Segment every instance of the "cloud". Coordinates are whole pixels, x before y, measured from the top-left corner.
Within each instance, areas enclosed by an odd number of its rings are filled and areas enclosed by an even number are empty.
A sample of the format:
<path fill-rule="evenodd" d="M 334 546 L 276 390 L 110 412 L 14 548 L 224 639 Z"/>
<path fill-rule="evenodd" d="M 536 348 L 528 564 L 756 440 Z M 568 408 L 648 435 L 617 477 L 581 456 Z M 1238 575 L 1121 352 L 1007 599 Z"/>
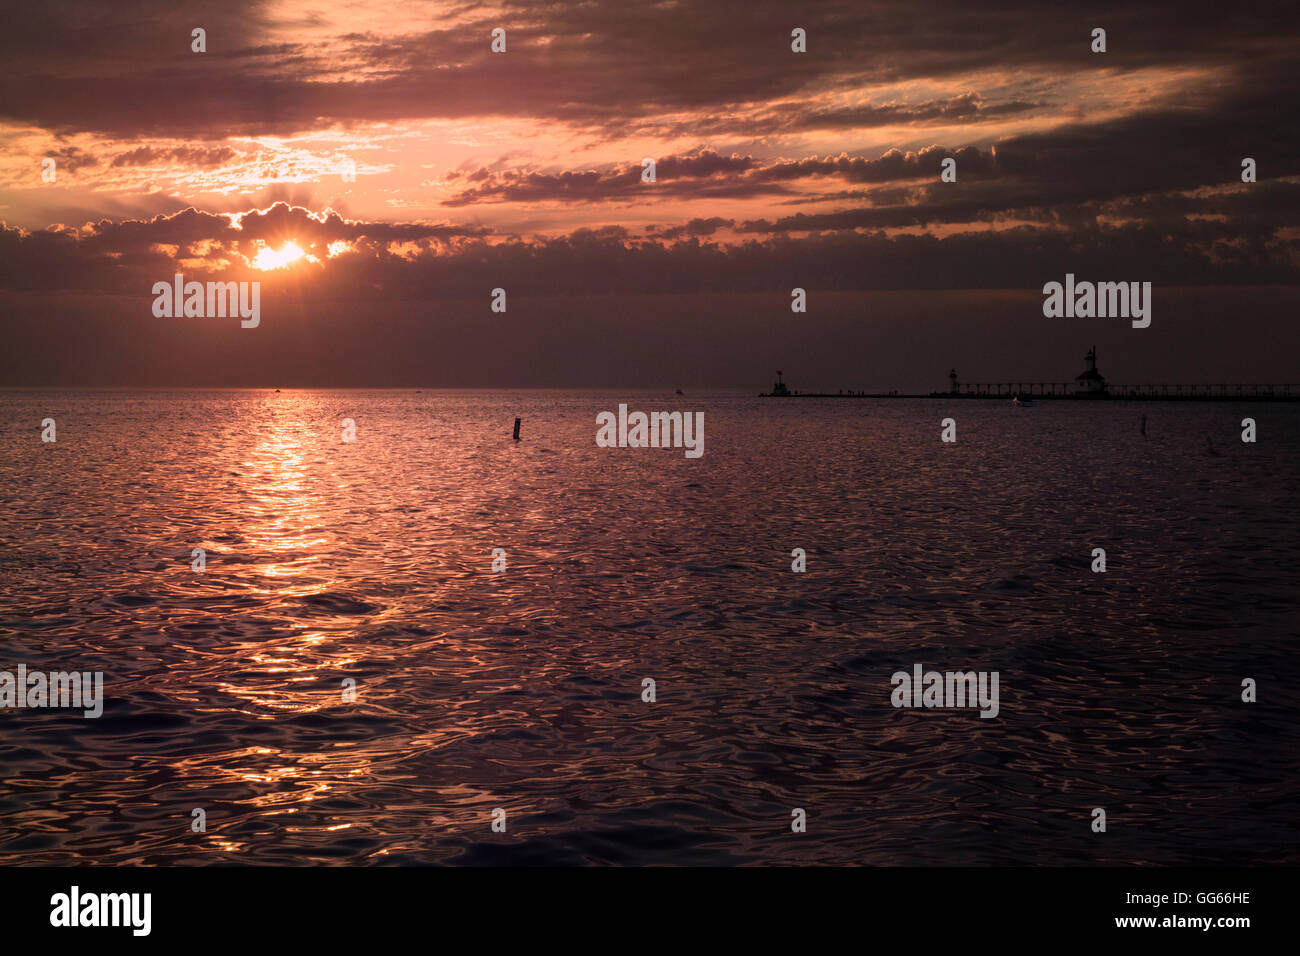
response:
<path fill-rule="evenodd" d="M 819 106 L 815 100 L 801 99 L 774 104 L 765 109 L 690 116 L 687 120 L 663 120 L 650 117 L 639 117 L 623 123 L 611 122 L 605 125 L 605 139 L 616 134 L 626 136 L 660 136 L 668 138 L 728 135 L 750 137 L 786 136 L 801 133 L 942 124 L 946 126 L 972 125 L 1030 113 L 1046 105 L 1040 101 L 1011 100 L 999 103 L 986 103 L 980 92 L 968 91 L 945 98 L 911 103 L 896 102 L 835 107 Z"/>
<path fill-rule="evenodd" d="M 672 3 L 505 4 L 464 10 L 444 26 L 437 6 L 428 7 L 433 28 L 395 27 L 389 33 L 330 31 L 314 21 L 279 22 L 271 4 L 254 1 L 177 5 L 159 0 L 109 8 L 92 0 L 67 0 L 57 6 L 24 3 L 8 13 L 0 49 L 8 68 L 0 79 L 0 117 L 62 132 L 93 131 L 127 138 L 157 134 L 210 138 L 240 133 L 289 133 L 332 125 L 430 118 L 525 117 L 596 131 L 611 124 L 652 123 L 671 113 L 698 114 L 702 132 L 745 131 L 748 115 L 751 135 L 794 130 L 851 128 L 924 121 L 968 122 L 1035 109 L 1040 99 L 975 91 L 961 77 L 1019 75 L 1039 79 L 1168 67 L 1224 72 L 1216 87 L 1237 88 L 1236 68 L 1247 61 L 1279 78 L 1288 74 L 1295 30 L 1283 5 L 1260 4 L 1211 11 L 1152 1 L 1095 3 L 1085 18 L 1063 14 L 1058 3 L 970 4 L 964 0 L 928 3 L 833 0 L 800 10 L 781 0 L 753 0 L 741 6 L 709 0 L 676 0 Z M 911 102 L 847 105 L 831 102 L 837 94 L 916 80 L 965 83 L 965 88 Z M 1095 24 L 1108 25 L 1111 49 L 1103 57 L 1089 53 L 1089 33 Z M 809 53 L 791 53 L 788 28 L 794 20 L 809 32 Z M 509 27 L 509 53 L 492 55 L 487 40 L 490 28 Z M 190 29 L 200 23 L 208 31 L 208 54 L 190 53 Z"/>
<path fill-rule="evenodd" d="M 98 159 L 73 146 L 64 146 L 51 149 L 45 154 L 57 161 L 57 169 L 64 172 L 73 172 L 79 169 L 94 167 L 98 165 Z"/>
<path fill-rule="evenodd" d="M 584 229 L 546 239 L 499 238 L 443 224 L 354 222 L 277 203 L 272 209 L 243 213 L 239 229 L 230 217 L 189 209 L 150 221 L 100 222 L 82 228 L 27 233 L 0 228 L 0 289 L 48 292 L 74 290 L 141 295 L 154 282 L 172 275 L 178 256 L 198 257 L 186 271 L 198 276 L 248 278 L 248 269 L 234 253 L 249 256 L 257 239 L 274 244 L 288 240 L 320 252 L 321 263 L 295 267 L 300 295 L 310 300 L 475 297 L 496 286 L 524 295 L 785 291 L 794 286 L 835 290 L 895 289 L 1034 288 L 1066 271 L 1174 285 L 1295 283 L 1300 277 L 1298 240 L 1269 235 L 1236 236 L 1219 220 L 1183 218 L 1177 225 L 1133 223 L 1063 229 L 1026 227 L 940 236 L 841 231 L 795 236 L 778 235 L 726 244 L 703 240 L 727 222 L 714 217 L 637 238 L 624 228 Z M 324 246 L 339 239 L 350 242 L 353 253 L 325 261 Z M 1272 195 L 1295 202 L 1297 189 L 1287 188 Z"/>
<path fill-rule="evenodd" d="M 447 181 L 471 184 L 442 203 L 450 208 L 492 202 L 556 202 L 579 203 L 644 200 L 648 198 L 751 198 L 759 196 L 792 194 L 786 184 L 805 179 L 832 177 L 855 183 L 875 183 L 937 177 L 943 157 L 957 157 L 965 177 L 978 178 L 995 174 L 995 168 L 989 156 L 973 148 L 949 149 L 935 145 L 913 153 L 892 149 L 875 159 L 845 154 L 792 161 L 761 161 L 750 155 L 724 156 L 707 147 L 691 154 L 665 156 L 656 161 L 656 183 L 643 183 L 641 164 L 618 164 L 604 171 L 589 170 L 549 173 L 531 169 L 491 169 L 484 167 L 452 172 Z"/>
<path fill-rule="evenodd" d="M 52 292 L 74 290 L 131 293 L 152 274 L 156 278 L 171 274 L 177 257 L 188 258 L 192 270 L 211 275 L 247 271 L 245 263 L 262 243 L 275 247 L 290 240 L 323 260 L 331 243 L 343 241 L 372 255 L 404 263 L 402 255 L 388 251 L 392 244 L 404 244 L 416 252 L 490 234 L 487 227 L 431 223 L 356 222 L 329 211 L 318 213 L 285 203 L 276 203 L 267 208 L 217 214 L 189 208 L 148 220 L 102 220 L 77 227 L 60 227 L 28 232 L 0 224 L 0 289 Z"/>
<path fill-rule="evenodd" d="M 179 147 L 168 149 L 145 147 L 139 147 L 130 151 L 117 155 L 110 165 L 114 167 L 159 165 L 170 163 L 204 167 L 215 166 L 231 161 L 238 155 L 235 150 L 229 147 Z"/>
<path fill-rule="evenodd" d="M 303 183 L 287 202 L 230 214 L 207 211 L 213 191 L 149 218 L 161 199 L 123 193 L 150 177 L 127 173 L 95 185 L 111 195 L 84 199 L 87 209 L 135 207 L 144 214 L 65 216 L 83 226 L 0 234 L 11 260 L 0 265 L 5 288 L 135 289 L 143 271 L 168 267 L 158 247 L 174 246 L 215 270 L 236 269 L 252 243 L 294 240 L 313 250 L 346 240 L 353 253 L 319 264 L 318 288 L 469 290 L 501 270 L 544 289 L 574 290 L 619 281 L 636 286 L 667 270 L 666 288 L 749 288 L 780 276 L 813 274 L 835 288 L 912 281 L 921 289 L 959 281 L 1019 287 L 1053 253 L 1105 258 L 1107 242 L 1159 274 L 1190 282 L 1260 282 L 1294 278 L 1294 249 L 1287 219 L 1300 211 L 1290 179 L 1300 175 L 1300 109 L 1290 85 L 1292 37 L 1283 14 L 1270 8 L 1207 12 L 1153 3 L 1103 3 L 1082 20 L 1044 2 L 997 5 L 831 2 L 805 10 L 765 0 L 739 7 L 717 2 L 464 5 L 430 27 L 417 14 L 388 30 L 331 28 L 330 9 L 294 22 L 277 20 L 273 5 L 250 2 L 186 7 L 150 0 L 120 12 L 74 1 L 50 10 L 17 9 L 0 44 L 11 68 L 0 78 L 0 115 L 50 131 L 62 169 L 188 167 L 208 172 L 248 153 L 234 133 L 337 130 L 413 118 L 458 118 L 489 127 L 500 118 L 521 117 L 534 124 L 496 161 L 475 159 L 437 178 L 446 210 L 465 209 L 495 224 L 384 220 L 372 210 L 439 201 L 425 185 L 415 200 L 385 180 L 369 216 L 354 218 L 307 208 L 334 204 L 330 186 Z M 582 163 L 572 159 L 600 136 L 642 130 L 688 137 L 700 146 L 662 149 L 653 186 L 642 182 L 639 156 L 655 148 L 653 139 L 623 161 Z M 526 132 L 555 125 L 583 133 L 556 158 L 534 150 Z M 77 210 L 69 192 L 37 192 L 34 163 L 24 163 L 20 180 L 37 209 Z M 98 130 L 111 137 L 98 156 L 54 137 Z M 416 147 L 391 159 L 394 179 L 428 160 Z M 1109 30 L 1110 53 L 1094 56 L 1086 43 L 1095 20 Z M 502 22 L 509 30 L 509 54 L 490 54 L 487 31 Z M 809 32 L 809 53 L 789 52 L 790 17 Z M 189 30 L 199 22 L 209 31 L 209 54 L 189 52 Z M 1262 182 L 1244 187 L 1238 176 L 1242 156 L 1257 159 Z M 1105 103 L 1073 103 L 1063 98 L 1080 89 L 1104 89 Z M 654 209 L 625 229 L 603 227 L 652 201 Z M 1153 69 L 1175 76 L 1149 101 L 1146 78 Z M 228 183 L 209 173 L 182 188 L 211 190 Z M 944 158 L 957 160 L 958 182 L 937 181 Z M 723 135 L 749 138 L 743 149 L 711 139 Z M 819 144 L 786 149 L 768 136 Z M 528 238 L 512 237 L 517 221 L 531 225 Z"/>
<path fill-rule="evenodd" d="M 547 173 L 531 169 L 493 170 L 484 167 L 450 173 L 448 181 L 454 183 L 461 181 L 472 184 L 442 203 L 452 207 L 488 202 L 594 202 L 643 200 L 648 196 L 750 195 L 754 192 L 741 179 L 757 165 L 753 157 L 733 155 L 727 158 L 712 150 L 705 149 L 689 155 L 667 156 L 656 160 L 656 181 L 652 184 L 642 182 L 642 163 L 620 164 L 603 172 L 592 170 Z M 779 187 L 768 191 L 783 191 Z"/>
<path fill-rule="evenodd" d="M 734 220 L 720 217 L 710 217 L 706 218 L 695 218 L 682 225 L 660 229 L 656 227 L 647 227 L 646 234 L 648 238 L 673 240 L 688 237 L 707 237 L 713 235 L 720 229 L 734 227 Z"/>

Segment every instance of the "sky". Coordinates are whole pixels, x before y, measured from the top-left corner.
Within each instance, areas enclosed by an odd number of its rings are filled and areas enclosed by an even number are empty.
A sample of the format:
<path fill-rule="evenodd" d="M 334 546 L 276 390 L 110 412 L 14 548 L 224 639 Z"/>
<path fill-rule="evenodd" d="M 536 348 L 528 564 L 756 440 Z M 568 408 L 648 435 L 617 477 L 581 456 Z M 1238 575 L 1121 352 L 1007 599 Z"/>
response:
<path fill-rule="evenodd" d="M 1091 344 L 1112 380 L 1300 382 L 1293 317 L 1300 271 L 1300 103 L 1295 93 L 1300 17 L 1281 4 L 1054 3 L 695 0 L 564 3 L 331 2 L 327 0 L 54 2 L 6 5 L 0 48 L 0 315 L 5 333 L 0 385 L 768 386 L 777 367 L 803 387 L 942 388 L 953 364 L 970 380 L 1070 380 Z M 1044 318 L 1042 286 L 1070 273 L 1082 279 L 1153 283 L 1153 325 L 1139 331 L 1120 319 Z M 261 323 L 153 315 L 155 282 L 185 279 L 260 282 Z M 807 313 L 791 312 L 791 289 L 806 289 Z M 506 289 L 506 313 L 490 310 L 495 288 Z M 940 181 L 943 160 L 955 159 L 956 182 Z M 1256 182 L 1241 181 L 1245 157 L 1256 160 Z M 1093 52 L 1095 28 L 1106 30 L 1106 52 Z M 505 30 L 505 52 L 493 51 L 493 30 Z M 643 159 L 654 159 L 655 182 L 644 182 Z"/>

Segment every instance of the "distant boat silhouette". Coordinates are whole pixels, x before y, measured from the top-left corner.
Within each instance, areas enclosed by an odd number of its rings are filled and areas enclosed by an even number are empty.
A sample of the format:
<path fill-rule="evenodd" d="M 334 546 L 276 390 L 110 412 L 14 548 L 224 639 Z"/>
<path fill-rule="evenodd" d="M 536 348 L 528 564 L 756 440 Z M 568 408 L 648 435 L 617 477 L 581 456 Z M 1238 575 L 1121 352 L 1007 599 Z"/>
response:
<path fill-rule="evenodd" d="M 1013 407 L 1038 407 L 1038 402 L 1031 400 L 1026 400 L 1022 401 L 1018 395 L 1013 398 L 1012 403 Z"/>
<path fill-rule="evenodd" d="M 680 396 L 684 396 L 684 392 L 679 388 L 677 389 L 676 390 L 676 395 Z"/>

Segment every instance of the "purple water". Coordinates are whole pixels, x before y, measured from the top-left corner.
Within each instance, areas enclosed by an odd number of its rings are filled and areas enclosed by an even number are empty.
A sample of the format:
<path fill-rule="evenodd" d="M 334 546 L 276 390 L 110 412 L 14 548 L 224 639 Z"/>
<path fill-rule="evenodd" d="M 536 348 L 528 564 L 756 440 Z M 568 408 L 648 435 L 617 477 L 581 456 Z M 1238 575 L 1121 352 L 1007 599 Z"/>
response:
<path fill-rule="evenodd" d="M 0 861 L 7 864 L 778 863 L 1298 863 L 1297 559 L 1300 555 L 1300 406 L 1057 402 L 1017 411 L 1004 402 L 760 400 L 749 393 L 656 391 L 10 391 L 0 393 L 0 669 L 103 671 L 106 702 L 99 720 L 69 710 L 0 709 Z M 1000 673 L 1000 714 L 892 707 L 890 674 L 914 665 Z M 705 412 L 705 455 L 696 461 L 673 449 L 596 448 L 596 415 L 619 406 Z M 958 442 L 940 443 L 940 419 L 956 418 Z M 1242 443 L 1240 419 L 1256 418 L 1259 441 Z M 807 549 L 807 573 L 791 572 L 791 549 Z M 1241 702 L 1242 679 L 1258 681 L 1258 703 Z M 807 833 L 791 832 L 791 809 L 807 810 Z M 1090 571 L 1094 547 L 1107 550 L 1107 573 Z M 1107 833 L 1090 830 L 1094 807 L 1107 809 Z M 41 442 L 42 419 L 57 420 L 57 443 Z M 191 832 L 191 809 L 206 810 L 207 833 Z M 496 807 L 508 811 L 507 833 L 489 828 Z M 206 550 L 206 571 L 191 570 L 191 549 Z M 341 441 L 342 419 L 356 421 L 356 442 Z M 645 677 L 658 685 L 654 704 L 640 699 Z M 504 548 L 507 570 L 492 572 L 493 548 Z M 342 701 L 343 679 L 356 680 L 356 702 Z"/>

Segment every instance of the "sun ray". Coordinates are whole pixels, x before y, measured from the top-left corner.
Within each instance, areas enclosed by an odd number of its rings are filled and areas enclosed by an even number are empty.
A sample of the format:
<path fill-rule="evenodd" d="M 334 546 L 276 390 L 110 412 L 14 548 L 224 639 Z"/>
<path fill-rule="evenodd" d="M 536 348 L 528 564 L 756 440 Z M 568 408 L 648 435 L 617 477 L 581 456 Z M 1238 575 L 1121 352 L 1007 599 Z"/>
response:
<path fill-rule="evenodd" d="M 286 242 L 279 250 L 275 250 L 268 246 L 261 247 L 252 260 L 250 265 L 260 270 L 269 270 L 287 267 L 291 263 L 305 256 L 305 251 L 293 242 Z"/>

